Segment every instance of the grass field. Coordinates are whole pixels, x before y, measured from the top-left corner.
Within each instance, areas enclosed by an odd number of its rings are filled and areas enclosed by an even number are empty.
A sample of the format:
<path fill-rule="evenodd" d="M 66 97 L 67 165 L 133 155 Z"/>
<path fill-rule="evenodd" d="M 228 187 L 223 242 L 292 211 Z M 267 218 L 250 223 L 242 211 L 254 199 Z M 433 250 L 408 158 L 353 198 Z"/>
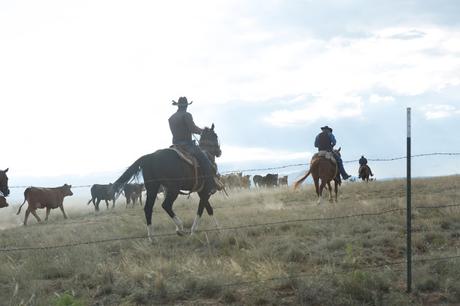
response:
<path fill-rule="evenodd" d="M 235 191 L 227 198 L 220 194 L 213 196 L 212 203 L 222 231 L 201 231 L 192 237 L 175 237 L 173 224 L 157 201 L 154 211 L 155 234 L 162 235 L 152 244 L 145 238 L 132 239 L 51 249 L 0 252 L 0 305 L 293 305 L 437 305 L 460 304 L 460 259 L 419 261 L 423 258 L 441 258 L 460 255 L 460 207 L 413 210 L 413 282 L 413 293 L 405 294 L 405 249 L 405 212 L 399 208 L 405 208 L 405 181 L 399 180 L 382 182 L 344 184 L 337 204 L 324 203 L 317 207 L 312 185 L 295 192 L 290 189 Z M 14 216 L 17 206 L 0 210 L 0 248 L 48 246 L 124 237 L 144 237 L 146 233 L 143 211 L 139 206 L 126 209 L 124 203 L 119 203 L 114 210 L 103 210 L 97 215 L 86 204 L 86 199 L 66 198 L 65 205 L 70 219 L 64 220 L 59 210 L 53 210 L 47 224 L 37 224 L 32 216 L 28 227 L 18 226 L 24 216 Z M 413 184 L 413 206 L 438 206 L 459 204 L 460 176 L 414 180 Z M 198 199 L 182 197 L 175 204 L 175 211 L 189 228 L 193 223 Z M 215 229 L 205 212 L 199 230 Z M 394 209 L 384 214 L 339 218 L 334 217 L 376 213 Z M 249 227 L 244 226 L 276 222 L 281 223 Z M 297 222 L 280 222 L 288 220 L 301 220 Z"/>

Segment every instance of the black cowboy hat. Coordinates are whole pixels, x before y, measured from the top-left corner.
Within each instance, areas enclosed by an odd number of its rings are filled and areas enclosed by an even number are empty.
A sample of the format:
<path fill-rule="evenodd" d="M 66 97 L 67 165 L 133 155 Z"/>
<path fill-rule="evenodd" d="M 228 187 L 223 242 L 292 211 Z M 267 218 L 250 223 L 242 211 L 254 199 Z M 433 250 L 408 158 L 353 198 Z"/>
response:
<path fill-rule="evenodd" d="M 329 130 L 331 132 L 334 130 L 331 128 L 326 125 L 326 126 L 321 127 L 321 130 Z"/>
<path fill-rule="evenodd" d="M 189 102 L 191 103 L 188 102 L 186 97 L 180 97 L 177 102 L 173 100 L 171 101 L 173 102 L 172 105 L 179 106 L 187 106 L 193 103 L 193 101 Z"/>

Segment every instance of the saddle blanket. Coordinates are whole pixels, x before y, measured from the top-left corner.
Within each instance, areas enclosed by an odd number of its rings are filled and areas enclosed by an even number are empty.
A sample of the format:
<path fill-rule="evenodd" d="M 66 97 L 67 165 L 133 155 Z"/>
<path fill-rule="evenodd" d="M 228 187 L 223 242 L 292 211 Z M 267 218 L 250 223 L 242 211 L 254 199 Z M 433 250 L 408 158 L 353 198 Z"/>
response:
<path fill-rule="evenodd" d="M 332 152 L 324 151 L 320 151 L 316 153 L 315 153 L 312 158 L 312 162 L 316 159 L 323 157 L 330 160 L 335 164 L 336 164 L 336 160 Z"/>

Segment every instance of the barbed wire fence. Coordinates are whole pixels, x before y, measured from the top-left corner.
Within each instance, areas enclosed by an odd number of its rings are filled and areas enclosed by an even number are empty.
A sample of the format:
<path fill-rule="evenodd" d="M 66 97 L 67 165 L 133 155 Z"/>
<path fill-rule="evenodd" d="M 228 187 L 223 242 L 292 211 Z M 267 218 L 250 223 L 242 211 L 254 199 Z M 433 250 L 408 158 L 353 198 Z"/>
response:
<path fill-rule="evenodd" d="M 208 229 L 197 231 L 197 233 L 206 233 L 235 231 L 261 227 L 266 227 L 279 226 L 284 224 L 314 222 L 325 222 L 344 219 L 355 218 L 369 218 L 388 214 L 405 212 L 406 208 L 395 208 L 374 212 L 368 212 L 356 214 L 329 217 L 315 218 L 304 218 L 289 220 L 284 220 L 255 224 L 244 224 L 236 226 L 232 226 L 213 229 Z M 90 245 L 124 241 L 143 240 L 148 239 L 147 235 L 133 235 L 135 236 L 118 237 L 96 240 L 75 242 L 71 243 L 57 245 L 31 246 L 6 246 L 0 247 L 0 253 L 23 252 L 43 251 L 55 249 L 70 248 L 86 245 Z M 222 288 L 248 285 L 267 282 L 311 277 L 316 275 L 316 273 L 301 274 L 246 281 L 235 282 L 216 286 Z M 309 163 L 297 163 L 273 167 L 241 169 L 221 172 L 222 174 L 242 172 L 270 171 L 303 166 L 309 166 Z M 433 262 L 451 260 L 458 260 L 460 255 L 443 256 L 424 258 L 414 258 L 411 263 L 416 263 Z M 378 269 L 383 267 L 392 266 L 404 265 L 407 261 L 397 261 L 380 264 L 357 267 L 353 269 Z M 412 207 L 416 210 L 428 210 L 458 208 L 460 204 L 451 204 L 447 205 L 442 205 L 420 206 Z M 430 156 L 460 156 L 460 153 L 454 152 L 434 152 L 412 155 L 409 157 L 414 158 Z M 367 158 L 371 162 L 387 162 L 407 159 L 406 155 L 389 158 Z M 153 238 L 158 239 L 176 236 L 178 234 L 174 233 L 155 234 Z M 72 188 L 88 188 L 93 185 L 86 184 L 72 186 Z M 350 269 L 332 272 L 335 274 L 350 273 Z M 358 162 L 358 160 L 347 160 L 343 163 L 353 163 Z M 26 188 L 30 186 L 12 186 L 9 188 Z M 185 292 L 183 290 L 177 292 Z"/>
<path fill-rule="evenodd" d="M 295 164 L 290 164 L 272 167 L 252 168 L 241 169 L 229 170 L 222 171 L 221 174 L 226 174 L 250 172 L 261 172 L 266 171 L 281 170 L 289 168 L 302 167 L 306 167 L 310 165 L 310 163 L 293 163 Z M 433 156 L 460 156 L 460 152 L 433 152 L 431 153 L 425 153 L 413 155 L 412 154 L 411 158 L 415 158 Z M 401 160 L 404 160 L 408 157 L 404 156 L 398 156 L 400 157 L 382 158 L 368 158 L 367 160 L 371 162 L 385 162 Z M 90 188 L 93 184 L 82 184 L 80 185 L 72 185 L 72 188 Z M 9 189 L 26 188 L 31 187 L 29 185 L 18 185 L 14 186 L 10 186 Z M 358 159 L 354 160 L 344 160 L 343 163 L 346 164 L 351 163 L 355 163 L 359 161 Z M 166 178 L 160 178 L 154 181 L 160 181 Z M 199 178 L 204 178 L 204 176 L 199 176 Z M 174 179 L 168 178 L 169 181 Z"/>
<path fill-rule="evenodd" d="M 354 271 L 376 270 L 396 266 L 401 266 L 407 263 L 404 261 L 389 261 L 380 264 L 364 265 L 354 265 L 351 267 L 339 270 L 329 271 L 322 271 L 320 276 L 317 271 L 310 273 L 303 273 L 267 278 L 252 280 L 245 280 L 222 284 L 217 284 L 213 285 L 213 289 L 223 289 L 233 287 L 251 286 L 269 282 L 284 281 L 316 277 L 321 277 L 322 274 L 327 275 L 334 275 L 347 274 Z M 355 214 L 331 217 L 296 219 L 262 223 L 258 224 L 249 224 L 213 229 L 209 229 L 198 231 L 198 233 L 210 233 L 241 230 L 259 227 L 265 227 L 278 226 L 291 223 L 317 222 L 330 221 L 353 218 L 376 217 L 392 213 L 403 212 L 405 208 L 395 208 L 376 212 Z M 55 249 L 70 248 L 86 245 L 101 244 L 115 242 L 141 240 L 146 240 L 149 238 L 145 235 L 136 235 L 138 236 L 118 237 L 98 240 L 77 242 L 59 245 L 39 246 L 17 247 L 4 247 L 0 248 L 0 253 L 43 251 Z M 412 262 L 417 263 L 435 262 L 448 261 L 452 260 L 456 261 L 460 259 L 460 255 L 446 255 L 446 256 L 414 258 Z M 452 204 L 450 205 L 418 206 L 413 208 L 422 210 L 431 209 L 459 208 L 460 204 Z M 198 293 L 202 289 L 198 288 L 189 289 L 185 288 L 177 290 L 167 291 L 172 294 L 181 294 L 189 292 Z M 176 233 L 164 233 L 154 235 L 155 239 L 178 236 Z M 404 272 L 404 269 L 393 269 L 392 272 Z"/>
<path fill-rule="evenodd" d="M 277 226 L 295 223 L 318 222 L 340 220 L 354 218 L 373 217 L 380 216 L 397 212 L 404 212 L 406 208 L 393 208 L 375 212 L 371 212 L 330 217 L 304 218 L 276 221 L 254 224 L 247 224 L 209 229 L 200 230 L 195 233 L 211 233 L 231 231 L 241 230 L 262 227 Z M 135 240 L 148 239 L 148 235 L 133 235 L 135 236 L 116 237 L 98 240 L 76 242 L 58 245 L 38 246 L 10 247 L 6 246 L 0 247 L 0 253 L 23 251 L 44 250 L 65 248 L 69 248 L 84 245 L 98 244 L 118 241 Z M 443 209 L 460 207 L 460 204 L 450 204 L 448 205 L 424 206 L 418 206 L 413 208 L 422 210 L 427 209 Z M 151 238 L 164 238 L 177 236 L 176 232 L 156 234 Z"/>

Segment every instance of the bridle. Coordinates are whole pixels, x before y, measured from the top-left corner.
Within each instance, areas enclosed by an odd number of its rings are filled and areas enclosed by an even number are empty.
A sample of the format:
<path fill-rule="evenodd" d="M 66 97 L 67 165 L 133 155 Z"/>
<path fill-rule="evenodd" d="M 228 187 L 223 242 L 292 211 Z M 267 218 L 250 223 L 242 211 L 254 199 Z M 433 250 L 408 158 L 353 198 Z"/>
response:
<path fill-rule="evenodd" d="M 220 144 L 217 137 L 217 134 L 210 129 L 209 128 L 205 128 L 202 133 L 199 143 L 199 147 L 206 151 L 214 156 L 218 157 L 221 155 Z M 215 140 L 208 140 L 209 136 L 215 136 Z M 208 134 L 212 133 L 212 135 Z"/>

